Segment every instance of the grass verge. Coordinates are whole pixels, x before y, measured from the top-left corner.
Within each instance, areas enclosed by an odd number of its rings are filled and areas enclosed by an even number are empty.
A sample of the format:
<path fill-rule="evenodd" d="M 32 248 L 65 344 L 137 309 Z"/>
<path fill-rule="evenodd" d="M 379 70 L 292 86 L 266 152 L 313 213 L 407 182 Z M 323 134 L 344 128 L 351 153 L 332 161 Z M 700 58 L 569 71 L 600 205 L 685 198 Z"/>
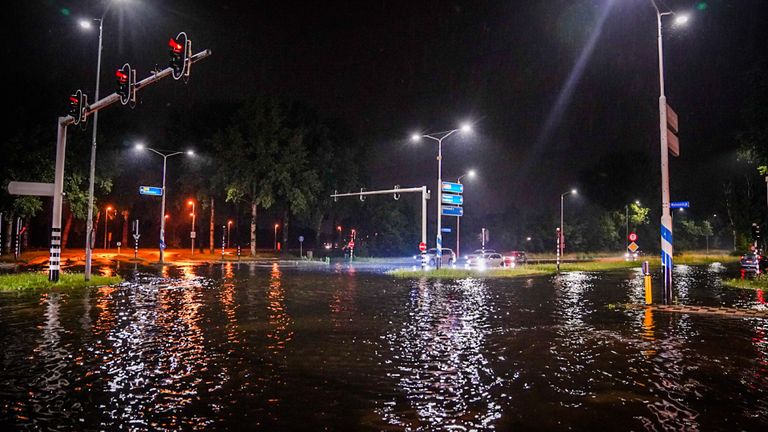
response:
<path fill-rule="evenodd" d="M 474 278 L 510 278 L 526 276 L 547 275 L 557 274 L 557 264 L 530 264 L 524 266 L 509 268 L 480 269 L 472 268 L 446 268 L 425 270 L 419 269 L 397 269 L 389 272 L 389 274 L 399 278 L 423 278 L 451 279 Z M 562 272 L 585 271 L 589 272 L 600 271 L 622 270 L 641 267 L 641 262 L 611 261 L 593 261 L 590 262 L 562 263 L 560 268 Z"/>
<path fill-rule="evenodd" d="M 399 278 L 417 278 L 440 279 L 490 278 L 507 278 L 527 276 L 551 274 L 555 272 L 539 268 L 545 266 L 524 266 L 513 268 L 500 268 L 481 270 L 477 269 L 455 268 L 446 268 L 425 270 L 419 269 L 414 270 L 410 269 L 398 269 L 390 271 L 389 274 Z"/>
<path fill-rule="evenodd" d="M 762 290 L 768 290 L 768 276 L 762 275 L 753 278 L 743 279 L 727 279 L 723 280 L 723 284 L 730 287 L 745 289 Z"/>
<path fill-rule="evenodd" d="M 61 273 L 58 282 L 49 282 L 47 273 L 36 273 L 26 272 L 0 275 L 0 291 L 38 289 L 62 288 L 67 289 L 91 286 L 99 286 L 115 284 L 121 282 L 123 279 L 119 277 L 110 277 L 93 275 L 90 281 L 85 281 L 83 273 Z"/>

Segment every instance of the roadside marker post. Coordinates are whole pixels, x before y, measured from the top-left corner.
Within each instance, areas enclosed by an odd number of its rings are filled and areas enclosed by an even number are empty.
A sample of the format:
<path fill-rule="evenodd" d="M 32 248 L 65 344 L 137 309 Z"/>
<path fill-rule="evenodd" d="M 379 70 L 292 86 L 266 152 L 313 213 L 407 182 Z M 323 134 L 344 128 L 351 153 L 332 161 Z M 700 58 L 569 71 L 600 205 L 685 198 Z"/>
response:
<path fill-rule="evenodd" d="M 652 305 L 652 280 L 649 267 L 649 261 L 644 261 L 642 265 L 642 271 L 644 275 L 645 305 Z"/>

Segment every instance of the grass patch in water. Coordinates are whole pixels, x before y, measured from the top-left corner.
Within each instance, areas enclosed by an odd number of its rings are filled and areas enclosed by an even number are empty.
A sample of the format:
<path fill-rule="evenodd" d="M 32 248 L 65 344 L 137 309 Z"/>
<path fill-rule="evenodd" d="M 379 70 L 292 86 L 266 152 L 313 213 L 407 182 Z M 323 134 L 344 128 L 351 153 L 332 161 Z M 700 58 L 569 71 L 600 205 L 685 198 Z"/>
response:
<path fill-rule="evenodd" d="M 513 268 L 500 268 L 480 270 L 481 269 L 453 268 L 447 268 L 423 270 L 419 269 L 414 270 L 408 269 L 398 269 L 390 271 L 389 274 L 399 278 L 427 278 L 450 279 L 479 278 L 503 278 L 527 276 L 552 274 L 553 271 L 537 268 L 541 266 L 522 266 Z"/>
<path fill-rule="evenodd" d="M 730 287 L 736 288 L 758 290 L 768 290 L 768 276 L 764 275 L 760 275 L 753 278 L 748 278 L 742 279 L 736 278 L 723 280 L 723 284 Z"/>
<path fill-rule="evenodd" d="M 40 273 L 26 272 L 0 275 L 0 290 L 6 291 L 13 290 L 41 289 L 60 288 L 68 289 L 92 286 L 99 286 L 115 284 L 120 282 L 124 279 L 116 276 L 112 277 L 93 275 L 90 281 L 84 281 L 84 273 L 61 273 L 58 282 L 49 282 L 47 273 Z"/>

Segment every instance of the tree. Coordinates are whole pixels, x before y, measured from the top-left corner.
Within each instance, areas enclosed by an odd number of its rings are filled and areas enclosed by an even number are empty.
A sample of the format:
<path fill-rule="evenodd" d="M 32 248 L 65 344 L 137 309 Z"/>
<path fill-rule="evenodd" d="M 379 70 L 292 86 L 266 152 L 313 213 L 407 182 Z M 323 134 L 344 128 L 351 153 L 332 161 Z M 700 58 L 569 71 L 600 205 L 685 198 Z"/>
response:
<path fill-rule="evenodd" d="M 256 256 L 257 236 L 257 215 L 259 206 L 267 210 L 275 203 L 274 182 L 271 173 L 275 165 L 280 146 L 285 140 L 284 113 L 280 104 L 272 98 L 257 97 L 246 101 L 235 117 L 234 122 L 223 131 L 217 132 L 211 140 L 217 157 L 221 158 L 219 165 L 225 187 L 226 201 L 234 203 L 249 202 L 251 209 L 250 238 L 250 251 L 252 256 Z"/>
<path fill-rule="evenodd" d="M 768 106 L 766 102 L 768 98 L 768 75 L 764 66 L 759 65 L 748 73 L 748 79 L 752 90 L 746 95 L 742 115 L 745 125 L 744 129 L 737 134 L 737 140 L 740 145 L 739 153 L 741 158 L 756 165 L 760 175 L 768 176 Z"/>

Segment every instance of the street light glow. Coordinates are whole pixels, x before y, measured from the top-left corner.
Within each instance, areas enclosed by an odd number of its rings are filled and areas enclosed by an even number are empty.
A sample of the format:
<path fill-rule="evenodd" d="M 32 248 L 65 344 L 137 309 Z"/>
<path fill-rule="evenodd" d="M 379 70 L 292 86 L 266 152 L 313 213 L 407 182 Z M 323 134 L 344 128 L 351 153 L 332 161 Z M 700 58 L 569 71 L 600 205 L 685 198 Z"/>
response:
<path fill-rule="evenodd" d="M 92 23 L 88 20 L 84 19 L 79 20 L 79 22 L 81 28 L 89 30 L 93 27 Z"/>
<path fill-rule="evenodd" d="M 689 20 L 690 16 L 687 14 L 682 14 L 680 15 L 676 15 L 674 22 L 675 25 L 682 25 L 686 24 Z"/>
<path fill-rule="evenodd" d="M 413 142 L 417 142 L 421 141 L 422 137 L 420 134 L 415 133 L 411 135 L 411 139 Z"/>
<path fill-rule="evenodd" d="M 572 188 L 571 193 L 575 195 L 579 193 L 578 192 L 577 189 L 573 189 Z"/>
<path fill-rule="evenodd" d="M 476 171 L 474 170 L 469 170 L 467 174 L 470 177 L 474 177 L 476 175 Z"/>
<path fill-rule="evenodd" d="M 472 131 L 472 128 L 471 124 L 467 123 L 465 123 L 460 126 L 461 133 L 462 132 L 467 133 Z"/>
<path fill-rule="evenodd" d="M 192 150 L 187 150 L 186 153 L 189 156 L 195 156 L 195 152 Z"/>
<path fill-rule="evenodd" d="M 142 143 L 137 143 L 134 145 L 134 149 L 137 150 L 143 150 L 145 147 L 146 146 Z"/>

